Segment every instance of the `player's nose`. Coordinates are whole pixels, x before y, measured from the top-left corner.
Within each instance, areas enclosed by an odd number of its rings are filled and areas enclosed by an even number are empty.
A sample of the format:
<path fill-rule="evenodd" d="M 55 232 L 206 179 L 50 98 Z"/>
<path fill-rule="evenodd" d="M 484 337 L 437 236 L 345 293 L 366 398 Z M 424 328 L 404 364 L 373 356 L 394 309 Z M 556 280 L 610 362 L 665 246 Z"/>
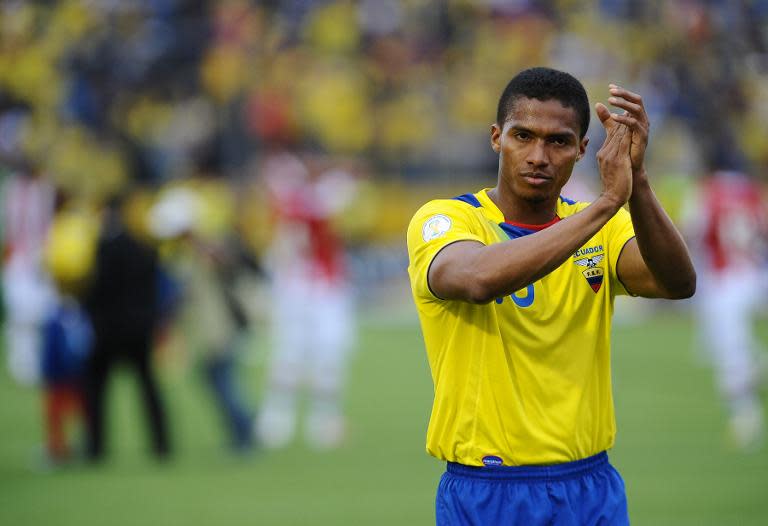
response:
<path fill-rule="evenodd" d="M 548 164 L 548 158 L 545 146 L 543 142 L 537 140 L 532 143 L 527 153 L 526 160 L 529 165 L 538 167 L 539 166 L 544 166 Z"/>

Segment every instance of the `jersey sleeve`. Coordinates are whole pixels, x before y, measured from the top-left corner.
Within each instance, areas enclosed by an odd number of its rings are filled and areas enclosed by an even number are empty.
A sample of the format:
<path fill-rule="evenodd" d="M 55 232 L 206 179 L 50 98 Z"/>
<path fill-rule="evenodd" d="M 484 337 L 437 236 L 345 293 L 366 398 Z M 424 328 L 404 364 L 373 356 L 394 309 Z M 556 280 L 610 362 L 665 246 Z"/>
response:
<path fill-rule="evenodd" d="M 428 286 L 427 277 L 429 268 L 434 258 L 440 250 L 452 243 L 466 240 L 477 241 L 485 244 L 476 229 L 473 233 L 473 226 L 476 221 L 467 204 L 460 201 L 448 200 L 435 200 L 427 203 L 418 210 L 410 221 L 407 233 L 407 239 L 409 262 L 409 274 L 414 295 L 421 297 L 436 298 Z"/>
<path fill-rule="evenodd" d="M 618 260 L 624 247 L 628 241 L 635 237 L 634 229 L 629 212 L 622 207 L 609 222 L 608 235 L 608 253 L 612 290 L 614 290 L 616 295 L 628 295 L 628 293 L 618 278 L 617 266 Z"/>

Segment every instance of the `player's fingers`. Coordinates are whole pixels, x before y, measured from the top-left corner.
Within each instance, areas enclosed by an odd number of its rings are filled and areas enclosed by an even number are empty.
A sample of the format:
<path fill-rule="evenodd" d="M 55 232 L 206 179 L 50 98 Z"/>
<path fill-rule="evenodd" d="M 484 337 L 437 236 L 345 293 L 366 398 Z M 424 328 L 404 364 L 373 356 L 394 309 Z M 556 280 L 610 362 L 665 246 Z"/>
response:
<path fill-rule="evenodd" d="M 607 154 L 615 154 L 620 148 L 620 144 L 628 129 L 625 125 L 614 121 L 614 126 L 607 130 L 606 139 L 601 149 Z"/>
<path fill-rule="evenodd" d="M 636 93 L 629 91 L 622 87 L 615 84 L 609 84 L 609 91 L 611 95 L 616 97 L 620 97 L 639 105 L 643 106 L 642 96 Z"/>
<path fill-rule="evenodd" d="M 610 115 L 612 119 L 629 127 L 634 129 L 638 127 L 639 123 L 637 119 L 628 114 L 614 114 Z"/>
<path fill-rule="evenodd" d="M 619 153 L 623 153 L 626 148 L 627 153 L 631 142 L 631 138 L 632 134 L 629 128 L 625 125 L 621 125 L 617 133 L 617 142 L 616 149 Z"/>
<path fill-rule="evenodd" d="M 614 96 L 608 98 L 608 102 L 612 105 L 619 108 L 623 109 L 628 112 L 634 115 L 640 115 L 645 112 L 642 105 L 633 103 L 625 99 L 618 97 L 612 97 Z"/>
<path fill-rule="evenodd" d="M 622 126 L 624 133 L 621 135 L 620 140 L 619 149 L 628 148 L 632 141 L 632 134 L 627 126 Z"/>
<path fill-rule="evenodd" d="M 616 132 L 610 141 L 605 144 L 603 153 L 606 158 L 619 158 L 628 157 L 631 144 L 631 133 L 625 125 L 618 125 Z"/>
<path fill-rule="evenodd" d="M 604 104 L 596 103 L 596 110 L 606 132 L 606 136 L 602 148 L 607 150 L 611 148 L 611 144 L 620 137 L 615 136 L 620 130 L 620 128 L 626 128 L 626 126 L 612 118 L 613 115 Z"/>
<path fill-rule="evenodd" d="M 595 110 L 600 120 L 604 126 L 610 125 L 611 113 L 608 109 L 604 104 L 598 102 L 595 105 Z"/>
<path fill-rule="evenodd" d="M 647 128 L 651 128 L 647 113 L 645 110 L 642 97 L 638 94 L 634 93 L 614 84 L 610 84 L 609 89 L 611 96 L 608 101 L 613 105 L 622 108 L 626 111 L 633 114 L 637 118 L 639 122 Z"/>
<path fill-rule="evenodd" d="M 606 174 L 611 174 L 629 158 L 630 147 L 631 143 L 631 131 L 623 124 L 614 121 L 614 126 L 608 130 L 605 142 L 597 153 L 597 160 L 602 172 L 603 170 L 607 170 Z"/>

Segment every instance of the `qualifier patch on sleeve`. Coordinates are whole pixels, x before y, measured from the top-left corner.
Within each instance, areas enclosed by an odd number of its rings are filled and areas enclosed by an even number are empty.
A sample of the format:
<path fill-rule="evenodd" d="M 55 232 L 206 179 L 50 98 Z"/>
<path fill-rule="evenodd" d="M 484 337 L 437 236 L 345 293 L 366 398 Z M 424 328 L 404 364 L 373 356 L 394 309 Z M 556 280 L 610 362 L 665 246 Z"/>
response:
<path fill-rule="evenodd" d="M 426 241 L 430 241 L 444 235 L 451 228 L 452 222 L 447 216 L 440 214 L 431 217 L 425 221 L 423 228 L 423 239 Z"/>

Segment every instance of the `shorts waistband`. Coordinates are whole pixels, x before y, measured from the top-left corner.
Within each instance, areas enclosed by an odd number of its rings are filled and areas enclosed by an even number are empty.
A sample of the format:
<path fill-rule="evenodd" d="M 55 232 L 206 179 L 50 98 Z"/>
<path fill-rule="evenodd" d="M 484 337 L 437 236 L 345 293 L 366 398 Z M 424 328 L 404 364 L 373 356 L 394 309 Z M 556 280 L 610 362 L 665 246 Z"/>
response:
<path fill-rule="evenodd" d="M 575 477 L 599 470 L 609 465 L 608 453 L 604 451 L 593 456 L 575 461 L 565 463 L 550 465 L 516 466 L 469 466 L 452 462 L 447 462 L 447 472 L 455 475 L 474 478 L 508 480 L 536 480 L 551 481 Z"/>

